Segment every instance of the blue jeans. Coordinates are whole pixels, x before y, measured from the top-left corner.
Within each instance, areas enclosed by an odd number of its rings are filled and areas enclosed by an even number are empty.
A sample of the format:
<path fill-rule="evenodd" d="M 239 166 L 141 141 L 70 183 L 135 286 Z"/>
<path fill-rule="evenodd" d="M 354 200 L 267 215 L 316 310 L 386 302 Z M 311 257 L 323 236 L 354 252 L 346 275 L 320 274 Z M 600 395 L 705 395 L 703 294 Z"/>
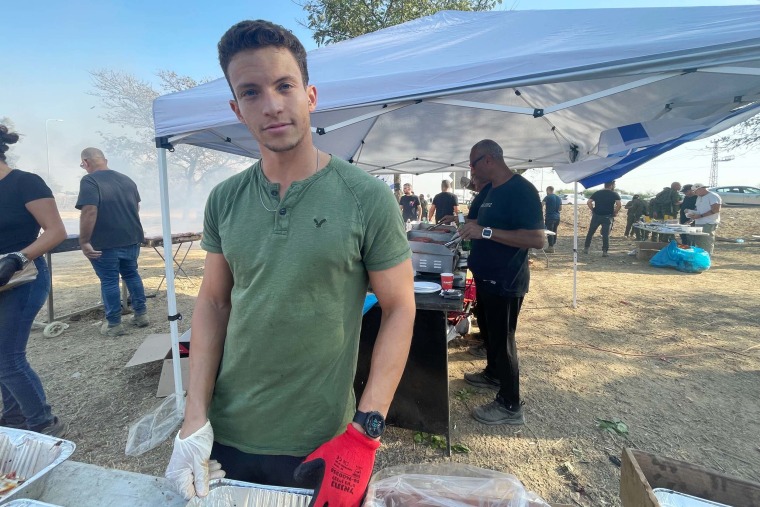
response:
<path fill-rule="evenodd" d="M 50 287 L 50 273 L 43 257 L 39 257 L 34 262 L 38 270 L 38 276 L 34 281 L 0 293 L 0 388 L 3 404 L 3 418 L 7 424 L 20 427 L 26 425 L 29 429 L 37 430 L 49 425 L 53 420 L 51 409 L 47 402 L 41 381 L 27 361 L 26 348 L 34 318 L 42 307 L 48 295 Z"/>
<path fill-rule="evenodd" d="M 97 275 L 100 279 L 102 298 L 108 323 L 112 326 L 118 325 L 121 321 L 121 299 L 119 283 L 119 274 L 124 281 L 131 297 L 133 310 L 137 316 L 146 313 L 146 299 L 143 283 L 137 269 L 137 261 L 140 251 L 140 244 L 130 245 L 130 246 L 107 249 L 103 249 L 101 257 L 94 260 L 90 260 Z"/>

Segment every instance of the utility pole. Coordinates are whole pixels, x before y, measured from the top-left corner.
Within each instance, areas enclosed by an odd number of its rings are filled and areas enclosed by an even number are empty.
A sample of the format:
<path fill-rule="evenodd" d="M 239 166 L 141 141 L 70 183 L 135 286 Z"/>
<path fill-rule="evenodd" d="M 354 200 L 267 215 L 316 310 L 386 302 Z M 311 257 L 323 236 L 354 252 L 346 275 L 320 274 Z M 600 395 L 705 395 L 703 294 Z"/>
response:
<path fill-rule="evenodd" d="M 708 183 L 709 187 L 716 187 L 718 184 L 718 162 L 730 161 L 736 158 L 732 155 L 723 157 L 719 157 L 719 141 L 714 139 L 713 143 L 712 152 L 711 169 Z"/>

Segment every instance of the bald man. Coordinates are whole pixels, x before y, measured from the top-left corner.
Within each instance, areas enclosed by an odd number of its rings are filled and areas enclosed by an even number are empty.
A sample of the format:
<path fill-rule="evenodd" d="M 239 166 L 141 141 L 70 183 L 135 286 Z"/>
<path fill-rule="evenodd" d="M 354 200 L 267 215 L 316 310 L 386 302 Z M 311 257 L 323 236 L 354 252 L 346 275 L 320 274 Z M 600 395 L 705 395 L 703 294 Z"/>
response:
<path fill-rule="evenodd" d="M 102 151 L 96 148 L 87 148 L 82 151 L 80 165 L 87 173 L 80 182 L 80 191 L 76 205 L 77 209 L 81 210 L 79 242 L 83 253 L 90 261 L 101 283 L 101 291 L 106 317 L 100 331 L 103 336 L 119 336 L 127 333 L 121 322 L 121 299 L 119 287 L 119 275 L 123 279 L 130 293 L 134 315 L 131 322 L 134 326 L 145 327 L 149 325 L 143 283 L 137 269 L 137 262 L 143 237 L 143 230 L 138 213 L 140 197 L 136 184 L 126 175 L 109 169 L 107 160 Z"/>

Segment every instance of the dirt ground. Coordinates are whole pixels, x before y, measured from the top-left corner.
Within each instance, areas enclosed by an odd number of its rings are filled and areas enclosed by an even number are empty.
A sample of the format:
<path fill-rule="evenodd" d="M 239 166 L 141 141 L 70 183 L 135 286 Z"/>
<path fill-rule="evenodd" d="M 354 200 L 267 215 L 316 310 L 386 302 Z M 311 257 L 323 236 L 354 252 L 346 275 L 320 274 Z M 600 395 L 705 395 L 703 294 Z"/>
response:
<path fill-rule="evenodd" d="M 711 270 L 697 275 L 655 268 L 627 254 L 636 244 L 622 237 L 622 225 L 614 225 L 610 258 L 601 258 L 599 237 L 595 238 L 591 254 L 579 256 L 577 308 L 572 308 L 572 209 L 565 206 L 556 254 L 550 254 L 548 268 L 541 257 L 533 264 L 531 290 L 523 306 L 518 329 L 522 389 L 527 423 L 522 427 L 486 427 L 469 417 L 471 407 L 491 400 L 492 392 L 469 388 L 462 378 L 464 372 L 480 370 L 485 364 L 467 353 L 467 340 L 455 340 L 449 346 L 452 436 L 454 444 L 465 444 L 471 452 L 447 458 L 437 449 L 414 443 L 414 432 L 391 427 L 377 456 L 377 469 L 401 463 L 459 462 L 511 473 L 548 501 L 592 506 L 619 505 L 619 468 L 609 457 L 619 457 L 625 445 L 696 463 L 742 478 L 760 482 L 760 316 L 760 242 L 751 235 L 760 235 L 760 209 L 725 208 L 718 236 L 745 239 L 745 244 L 718 242 Z M 45 339 L 40 331 L 33 332 L 28 348 L 30 361 L 41 377 L 54 412 L 71 423 L 69 438 L 78 444 L 74 460 L 161 476 L 171 452 L 170 441 L 141 457 L 125 457 L 124 450 L 129 424 L 157 403 L 155 396 L 161 363 L 123 368 L 147 333 L 168 332 L 165 291 L 148 301 L 152 325 L 117 339 L 105 339 L 97 332 L 103 315 L 97 310 L 67 322 L 71 325 L 59 338 Z M 53 256 L 56 315 L 63 315 L 99 302 L 99 286 L 90 266 L 79 252 Z M 203 252 L 195 246 L 184 265 L 190 279 L 179 277 L 176 284 L 182 331 L 188 327 L 202 272 Z M 143 249 L 139 265 L 148 293 L 156 291 L 164 264 L 152 250 Z M 628 434 L 621 436 L 599 429 L 597 419 L 620 419 L 628 426 Z M 588 210 L 581 208 L 580 224 L 588 224 Z M 39 320 L 47 320 L 44 307 Z"/>

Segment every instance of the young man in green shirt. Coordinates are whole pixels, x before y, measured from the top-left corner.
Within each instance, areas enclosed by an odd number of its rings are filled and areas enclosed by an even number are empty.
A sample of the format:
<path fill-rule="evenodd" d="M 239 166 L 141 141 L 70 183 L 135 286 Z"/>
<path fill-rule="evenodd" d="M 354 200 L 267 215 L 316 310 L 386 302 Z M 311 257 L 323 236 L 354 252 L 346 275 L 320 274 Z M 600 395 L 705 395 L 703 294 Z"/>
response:
<path fill-rule="evenodd" d="M 311 505 L 358 506 L 368 483 L 385 417 L 402 374 L 410 346 L 415 309 L 410 251 L 395 199 L 383 183 L 346 162 L 319 151 L 312 143 L 309 114 L 317 107 L 317 90 L 309 84 L 304 47 L 288 30 L 265 21 L 244 21 L 230 28 L 219 43 L 220 62 L 234 96 L 229 105 L 259 143 L 262 158 L 254 166 L 216 186 L 208 200 L 204 225 L 205 272 L 192 319 L 192 349 L 185 416 L 166 475 L 186 498 L 208 494 L 208 479 L 222 475 L 221 466 L 231 478 L 266 484 L 314 487 L 317 491 Z M 384 312 L 366 388 L 357 406 L 353 393 L 363 301 L 370 282 Z"/>

